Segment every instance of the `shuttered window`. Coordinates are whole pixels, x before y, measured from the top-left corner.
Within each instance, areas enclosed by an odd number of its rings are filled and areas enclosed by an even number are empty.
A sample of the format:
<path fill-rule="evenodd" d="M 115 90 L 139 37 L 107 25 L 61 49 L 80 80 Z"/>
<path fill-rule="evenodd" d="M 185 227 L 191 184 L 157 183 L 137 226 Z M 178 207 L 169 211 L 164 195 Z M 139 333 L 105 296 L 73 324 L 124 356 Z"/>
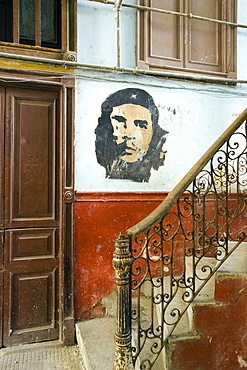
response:
<path fill-rule="evenodd" d="M 222 77 L 234 78 L 236 73 L 236 27 L 211 21 L 193 18 L 190 15 L 228 22 L 236 22 L 236 0 L 139 0 L 139 5 L 155 9 L 179 13 L 181 14 L 168 14 L 163 12 L 148 10 L 138 10 L 137 15 L 138 19 L 137 52 L 137 64 L 139 68 L 148 70 L 163 71 L 179 71 L 179 73 L 200 73 Z"/>
<path fill-rule="evenodd" d="M 73 17 L 75 8 L 75 1 L 61 0 L 0 0 L 0 47 L 7 51 L 12 51 L 14 46 L 19 48 L 19 50 L 34 50 L 42 52 L 47 52 L 47 57 L 52 52 L 58 55 L 57 51 L 59 50 L 61 59 L 61 52 L 65 53 L 69 50 L 75 51 L 75 38 L 73 25 L 74 21 Z M 67 29 L 71 30 L 70 35 L 67 34 Z"/>

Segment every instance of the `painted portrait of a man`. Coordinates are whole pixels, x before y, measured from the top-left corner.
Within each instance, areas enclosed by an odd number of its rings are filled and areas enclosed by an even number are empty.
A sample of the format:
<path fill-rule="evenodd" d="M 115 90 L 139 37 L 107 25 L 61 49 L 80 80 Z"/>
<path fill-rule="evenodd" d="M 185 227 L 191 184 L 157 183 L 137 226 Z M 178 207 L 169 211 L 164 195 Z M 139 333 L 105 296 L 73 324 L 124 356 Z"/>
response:
<path fill-rule="evenodd" d="M 96 137 L 95 146 L 97 159 L 98 163 L 104 167 L 106 171 L 106 178 L 117 179 L 127 179 L 138 182 L 148 182 L 150 177 L 152 168 L 156 170 L 164 164 L 165 156 L 165 151 L 163 151 L 163 146 L 166 140 L 167 131 L 161 128 L 158 123 L 159 115 L 158 109 L 154 102 L 153 98 L 145 90 L 134 88 L 128 88 L 118 91 L 108 96 L 101 106 L 101 115 L 98 120 L 98 124 L 95 131 Z"/>

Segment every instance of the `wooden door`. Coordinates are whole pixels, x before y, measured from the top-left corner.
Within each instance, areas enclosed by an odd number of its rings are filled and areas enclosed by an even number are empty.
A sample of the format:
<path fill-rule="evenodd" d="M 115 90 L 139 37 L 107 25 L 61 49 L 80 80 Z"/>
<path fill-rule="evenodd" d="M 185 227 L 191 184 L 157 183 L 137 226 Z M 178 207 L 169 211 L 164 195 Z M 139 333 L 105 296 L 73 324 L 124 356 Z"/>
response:
<path fill-rule="evenodd" d="M 1 179 L 1 187 L 0 200 L 4 215 L 0 219 L 1 235 L 4 235 L 3 260 L 0 271 L 0 285 L 2 274 L 4 287 L 2 297 L 3 305 L 3 346 L 10 346 L 18 344 L 61 339 L 63 306 L 62 296 L 64 291 L 63 280 L 63 260 L 64 256 L 62 230 L 63 221 L 62 182 L 62 162 L 63 154 L 62 135 L 63 131 L 60 102 L 60 91 L 28 88 L 1 87 L 0 113 L 6 111 L 1 117 L 1 157 L 0 161 Z"/>

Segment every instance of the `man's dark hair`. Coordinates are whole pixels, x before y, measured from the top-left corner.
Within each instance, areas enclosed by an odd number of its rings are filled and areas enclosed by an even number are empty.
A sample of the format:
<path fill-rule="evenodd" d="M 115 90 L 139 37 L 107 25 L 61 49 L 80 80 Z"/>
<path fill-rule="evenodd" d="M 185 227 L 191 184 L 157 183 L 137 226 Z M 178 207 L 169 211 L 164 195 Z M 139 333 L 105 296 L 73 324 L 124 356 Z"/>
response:
<path fill-rule="evenodd" d="M 120 90 L 110 95 L 103 103 L 101 107 L 101 115 L 98 120 L 98 125 L 95 130 L 96 138 L 95 146 L 96 148 L 96 154 L 98 163 L 106 169 L 106 178 L 127 179 L 140 182 L 148 182 L 150 175 L 151 168 L 157 169 L 164 164 L 164 158 L 165 154 L 162 150 L 162 147 L 166 139 L 167 131 L 163 130 L 158 124 L 159 114 L 158 109 L 155 104 L 153 99 L 145 90 L 134 88 L 125 88 L 127 89 Z M 124 104 L 135 104 L 146 108 L 150 111 L 152 122 L 153 135 L 149 147 L 148 152 L 144 155 L 142 160 L 131 163 L 127 163 L 121 159 L 121 156 L 124 151 L 126 146 L 125 142 L 121 144 L 117 145 L 116 138 L 113 134 L 113 129 L 110 118 L 113 108 Z"/>

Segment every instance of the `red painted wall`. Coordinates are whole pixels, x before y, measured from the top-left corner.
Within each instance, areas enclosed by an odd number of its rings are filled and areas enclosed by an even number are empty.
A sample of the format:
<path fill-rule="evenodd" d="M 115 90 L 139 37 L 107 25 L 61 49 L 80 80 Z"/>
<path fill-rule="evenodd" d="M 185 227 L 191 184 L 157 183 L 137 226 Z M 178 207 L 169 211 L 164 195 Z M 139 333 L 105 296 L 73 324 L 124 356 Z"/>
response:
<path fill-rule="evenodd" d="M 166 196 L 166 193 L 77 193 L 74 208 L 74 276 L 75 298 L 75 319 L 83 319 L 97 317 L 104 315 L 104 308 L 98 302 L 115 288 L 115 282 L 114 278 L 115 274 L 112 264 L 112 257 L 114 250 L 114 239 L 116 239 L 121 231 L 125 232 L 125 230 L 140 221 L 156 208 Z"/>
<path fill-rule="evenodd" d="M 114 250 L 114 241 L 118 236 L 120 232 L 127 229 L 143 219 L 160 204 L 167 194 L 159 192 L 152 193 L 148 192 L 138 193 L 94 193 L 92 192 L 82 193 L 77 192 L 74 209 L 74 276 L 75 298 L 75 319 L 83 319 L 102 316 L 104 315 L 104 308 L 99 303 L 100 300 L 111 292 L 115 287 L 115 274 L 112 264 L 112 258 Z M 180 272 L 183 266 L 183 243 L 179 243 L 179 238 L 175 238 L 178 246 L 174 263 L 174 269 Z M 213 197 L 207 200 L 207 212 L 206 216 L 208 220 L 214 220 L 215 207 Z M 246 226 L 246 216 L 244 212 L 231 226 L 234 230 L 243 229 L 243 222 Z M 183 227 L 190 229 L 190 224 L 191 220 L 185 218 Z M 212 224 L 212 233 L 216 232 L 214 231 L 214 221 Z"/>

